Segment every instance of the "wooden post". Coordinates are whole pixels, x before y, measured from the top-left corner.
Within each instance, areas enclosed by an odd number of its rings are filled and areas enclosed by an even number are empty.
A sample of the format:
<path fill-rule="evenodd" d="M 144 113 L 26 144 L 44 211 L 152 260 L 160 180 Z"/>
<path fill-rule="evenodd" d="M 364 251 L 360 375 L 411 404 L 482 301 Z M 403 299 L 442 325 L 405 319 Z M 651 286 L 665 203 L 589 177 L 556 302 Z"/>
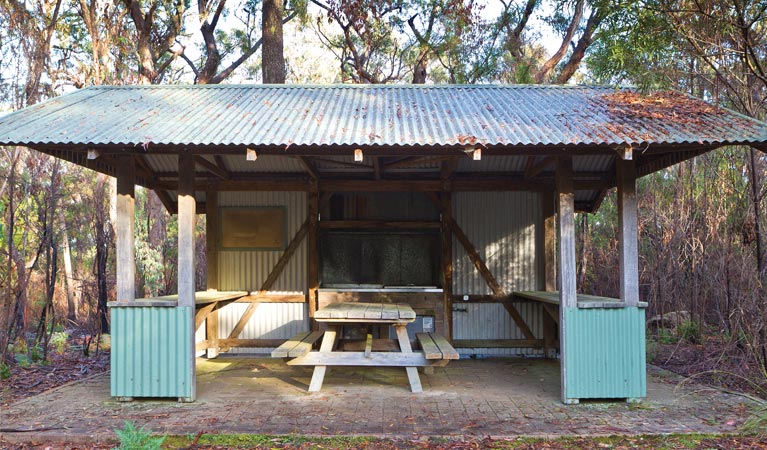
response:
<path fill-rule="evenodd" d="M 566 374 L 567 370 L 567 342 L 565 312 L 569 309 L 577 308 L 576 285 L 576 265 L 575 242 L 574 213 L 574 197 L 572 163 L 572 157 L 559 157 L 557 164 L 556 176 L 558 221 L 557 234 L 559 245 L 558 264 L 559 294 L 560 306 L 559 310 L 561 397 L 564 404 L 577 403 L 578 399 L 567 398 Z"/>
<path fill-rule="evenodd" d="M 577 306 L 576 291 L 576 267 L 574 213 L 574 197 L 572 167 L 572 159 L 568 157 L 560 157 L 558 161 L 556 175 L 558 224 L 557 233 L 559 242 L 558 275 L 560 299 L 560 308 L 573 308 Z"/>
<path fill-rule="evenodd" d="M 319 280 L 318 230 L 319 200 L 319 195 L 316 188 L 307 194 L 307 209 L 308 219 L 307 242 L 307 300 L 310 325 L 312 330 L 318 329 L 317 324 L 314 320 L 314 314 L 317 308 Z"/>
<path fill-rule="evenodd" d="M 556 291 L 557 287 L 556 252 L 556 213 L 554 193 L 552 190 L 541 194 L 543 221 L 544 269 L 544 291 Z"/>
<path fill-rule="evenodd" d="M 212 191 L 207 191 L 206 196 L 206 287 L 209 290 L 218 290 L 218 236 L 219 232 L 218 205 L 218 192 Z M 214 309 L 206 318 L 206 339 L 208 343 L 206 353 L 207 359 L 218 357 L 219 351 L 218 321 L 219 319 L 218 310 Z"/>
<path fill-rule="evenodd" d="M 452 195 L 448 192 L 444 192 L 441 197 L 442 202 L 441 223 L 441 257 L 443 300 L 444 322 L 443 326 L 445 338 L 452 343 L 453 316 L 452 313 L 452 287 L 453 281 L 452 232 L 449 224 L 452 219 Z"/>
<path fill-rule="evenodd" d="M 129 302 L 135 300 L 135 276 L 136 272 L 135 257 L 134 227 L 135 195 L 135 162 L 132 155 L 122 155 L 118 157 L 117 174 L 117 201 L 116 207 L 117 213 L 116 230 L 116 266 L 117 302 Z"/>
<path fill-rule="evenodd" d="M 191 394 L 189 398 L 178 399 L 182 401 L 194 401 L 196 394 L 195 345 L 195 330 L 194 325 L 195 303 L 195 243 L 194 235 L 196 215 L 196 202 L 194 192 L 195 170 L 195 163 L 192 154 L 184 150 L 178 157 L 179 184 L 178 188 L 178 307 L 188 307 L 191 333 L 188 337 L 190 341 L 190 390 Z"/>
<path fill-rule="evenodd" d="M 218 192 L 212 191 L 206 192 L 206 201 L 205 205 L 206 209 L 206 286 L 208 290 L 218 290 L 218 246 L 217 246 L 219 230 L 218 203 Z"/>
<path fill-rule="evenodd" d="M 636 182 L 636 168 L 634 160 L 624 160 L 620 158 L 616 158 L 618 208 L 619 220 L 620 276 L 620 298 L 628 306 L 637 307 L 639 302 L 638 289 L 638 228 Z"/>
<path fill-rule="evenodd" d="M 542 241 L 543 247 L 544 290 L 549 292 L 556 291 L 557 287 L 556 252 L 556 220 L 555 195 L 553 191 L 542 192 L 540 197 L 543 219 Z M 556 358 L 557 323 L 546 311 L 542 314 L 544 338 L 544 357 Z M 541 307 L 546 307 L 542 303 Z"/>

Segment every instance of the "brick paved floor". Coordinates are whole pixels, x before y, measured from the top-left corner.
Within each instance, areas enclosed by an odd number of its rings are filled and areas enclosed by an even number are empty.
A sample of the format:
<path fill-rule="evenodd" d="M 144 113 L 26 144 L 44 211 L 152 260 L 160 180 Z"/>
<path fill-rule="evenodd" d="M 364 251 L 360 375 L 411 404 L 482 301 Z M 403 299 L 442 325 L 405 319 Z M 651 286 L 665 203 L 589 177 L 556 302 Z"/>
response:
<path fill-rule="evenodd" d="M 141 400 L 122 404 L 109 397 L 109 375 L 102 375 L 62 387 L 19 402 L 0 412 L 0 428 L 25 427 L 52 427 L 57 429 L 34 433 L 52 438 L 113 437 L 112 431 L 128 419 L 158 432 L 183 434 L 199 432 L 332 435 L 380 435 L 392 437 L 435 436 L 549 436 L 553 435 L 696 432 L 733 432 L 744 420 L 750 407 L 744 398 L 697 386 L 680 386 L 678 377 L 650 368 L 647 400 L 638 406 L 619 402 L 587 402 L 566 407 L 559 402 L 559 363 L 549 360 L 512 359 L 458 360 L 435 370 L 434 375 L 421 375 L 425 393 L 410 394 L 404 369 L 393 368 L 334 368 L 329 370 L 321 394 L 306 393 L 312 368 L 288 366 L 281 360 L 261 358 L 234 358 L 223 356 L 215 360 L 198 359 L 198 401 L 192 404 L 181 404 L 171 400 Z M 20 433 L 0 433 L 0 438 L 19 439 Z"/>

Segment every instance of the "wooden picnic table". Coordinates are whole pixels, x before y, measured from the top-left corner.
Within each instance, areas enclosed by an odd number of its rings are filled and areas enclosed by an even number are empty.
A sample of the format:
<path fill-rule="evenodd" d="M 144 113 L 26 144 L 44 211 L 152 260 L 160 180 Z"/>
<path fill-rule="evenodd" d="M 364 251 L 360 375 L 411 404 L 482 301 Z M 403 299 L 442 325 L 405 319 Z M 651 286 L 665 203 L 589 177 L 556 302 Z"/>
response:
<path fill-rule="evenodd" d="M 417 367 L 437 366 L 444 365 L 451 359 L 458 359 L 458 354 L 443 337 L 430 333 L 418 333 L 417 338 L 423 349 L 414 352 L 405 326 L 416 319 L 416 313 L 409 305 L 376 303 L 342 302 L 332 304 L 315 312 L 315 320 L 326 324 L 327 330 L 323 332 L 307 332 L 296 336 L 271 353 L 275 357 L 296 357 L 288 362 L 288 365 L 310 365 L 315 366 L 308 392 L 320 392 L 328 366 L 385 366 L 405 368 L 412 392 L 423 392 Z M 372 335 L 368 333 L 364 351 L 358 352 L 334 351 L 339 335 L 340 326 L 351 323 L 366 325 L 389 324 L 395 328 L 400 351 L 383 352 L 372 351 L 373 343 Z M 312 346 L 322 336 L 322 341 L 318 351 L 312 351 Z"/>

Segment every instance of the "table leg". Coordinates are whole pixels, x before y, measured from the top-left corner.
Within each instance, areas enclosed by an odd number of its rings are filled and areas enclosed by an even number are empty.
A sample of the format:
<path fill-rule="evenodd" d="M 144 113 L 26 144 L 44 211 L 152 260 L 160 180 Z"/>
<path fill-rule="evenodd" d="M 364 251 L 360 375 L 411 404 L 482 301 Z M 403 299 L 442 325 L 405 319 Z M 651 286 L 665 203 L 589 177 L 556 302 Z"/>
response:
<path fill-rule="evenodd" d="M 322 342 L 319 351 L 321 353 L 329 353 L 332 351 L 337 335 L 337 326 L 328 325 L 328 327 L 324 334 Z M 315 366 L 313 374 L 308 391 L 311 392 L 319 392 L 322 386 L 327 368 L 327 366 Z"/>
<path fill-rule="evenodd" d="M 406 328 L 406 325 L 402 324 L 394 325 L 399 343 L 400 347 L 402 353 L 411 354 L 412 350 Z M 417 367 L 406 367 L 407 374 L 411 387 L 411 392 L 418 393 L 422 392 L 422 387 Z"/>

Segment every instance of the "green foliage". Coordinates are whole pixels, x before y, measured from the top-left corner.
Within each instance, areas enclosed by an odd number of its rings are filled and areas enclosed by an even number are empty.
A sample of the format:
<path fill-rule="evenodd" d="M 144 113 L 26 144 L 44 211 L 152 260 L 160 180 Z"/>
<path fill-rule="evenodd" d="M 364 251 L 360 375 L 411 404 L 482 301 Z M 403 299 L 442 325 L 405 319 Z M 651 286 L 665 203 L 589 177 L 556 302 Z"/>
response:
<path fill-rule="evenodd" d="M 50 344 L 58 355 L 63 355 L 67 348 L 67 343 L 69 336 L 67 332 L 63 331 L 58 331 L 53 333 L 50 339 Z"/>
<path fill-rule="evenodd" d="M 590 54 L 586 59 L 586 65 L 590 74 L 597 84 L 622 84 L 627 83 L 636 85 L 643 89 L 670 87 L 672 78 L 667 76 L 671 69 L 675 69 L 675 65 L 685 64 L 685 61 L 675 57 L 675 46 L 680 44 L 680 38 L 669 24 L 666 17 L 646 7 L 644 3 L 630 0 L 623 7 L 622 14 L 612 14 L 607 17 L 590 50 Z"/>
<path fill-rule="evenodd" d="M 646 361 L 650 362 L 654 361 L 658 354 L 658 342 L 648 336 L 646 339 Z"/>
<path fill-rule="evenodd" d="M 678 331 L 680 338 L 690 343 L 695 344 L 700 343 L 701 341 L 700 327 L 696 322 L 691 320 L 688 320 L 679 325 Z"/>
<path fill-rule="evenodd" d="M 136 428 L 135 424 L 130 421 L 126 421 L 123 430 L 114 430 L 120 441 L 120 446 L 113 450 L 160 450 L 166 437 L 152 437 L 151 432 L 144 429 L 144 427 Z"/>
<path fill-rule="evenodd" d="M 536 437 L 522 437 L 498 440 L 488 439 L 480 440 L 433 437 L 425 441 L 413 441 L 360 436 L 354 437 L 345 436 L 312 438 L 304 436 L 274 436 L 258 434 L 203 434 L 196 443 L 202 446 L 214 446 L 218 448 L 284 448 L 329 449 L 349 449 L 353 448 L 368 449 L 422 448 L 427 449 L 490 448 L 499 450 L 506 449 L 556 448 L 579 449 L 604 448 L 634 448 L 663 450 L 667 449 L 730 448 L 734 445 L 740 448 L 748 447 L 753 438 L 712 434 L 682 433 L 663 435 L 624 435 L 546 438 Z M 188 449 L 195 440 L 195 436 L 169 436 L 163 447 L 171 449 Z M 633 404 L 628 408 L 643 409 L 648 407 L 640 404 Z"/>
<path fill-rule="evenodd" d="M 747 419 L 742 428 L 744 432 L 763 436 L 767 435 L 767 403 L 764 403 L 756 409 L 751 416 Z"/>
<path fill-rule="evenodd" d="M 4 380 L 10 378 L 11 374 L 11 371 L 9 366 L 5 364 L 0 364 L 0 380 Z"/>
<path fill-rule="evenodd" d="M 657 333 L 657 342 L 663 344 L 676 344 L 679 340 L 679 336 L 664 328 L 660 328 Z"/>
<path fill-rule="evenodd" d="M 20 354 L 26 354 L 27 352 L 27 343 L 23 338 L 19 337 L 15 341 L 12 347 L 12 349 L 15 353 Z"/>
<path fill-rule="evenodd" d="M 18 353 L 14 355 L 17 365 L 21 367 L 28 367 L 32 364 L 31 363 L 28 356 L 26 354 L 22 353 Z"/>
<path fill-rule="evenodd" d="M 43 360 L 44 358 L 44 353 L 42 349 L 37 344 L 29 349 L 29 355 L 32 362 L 39 362 Z"/>

